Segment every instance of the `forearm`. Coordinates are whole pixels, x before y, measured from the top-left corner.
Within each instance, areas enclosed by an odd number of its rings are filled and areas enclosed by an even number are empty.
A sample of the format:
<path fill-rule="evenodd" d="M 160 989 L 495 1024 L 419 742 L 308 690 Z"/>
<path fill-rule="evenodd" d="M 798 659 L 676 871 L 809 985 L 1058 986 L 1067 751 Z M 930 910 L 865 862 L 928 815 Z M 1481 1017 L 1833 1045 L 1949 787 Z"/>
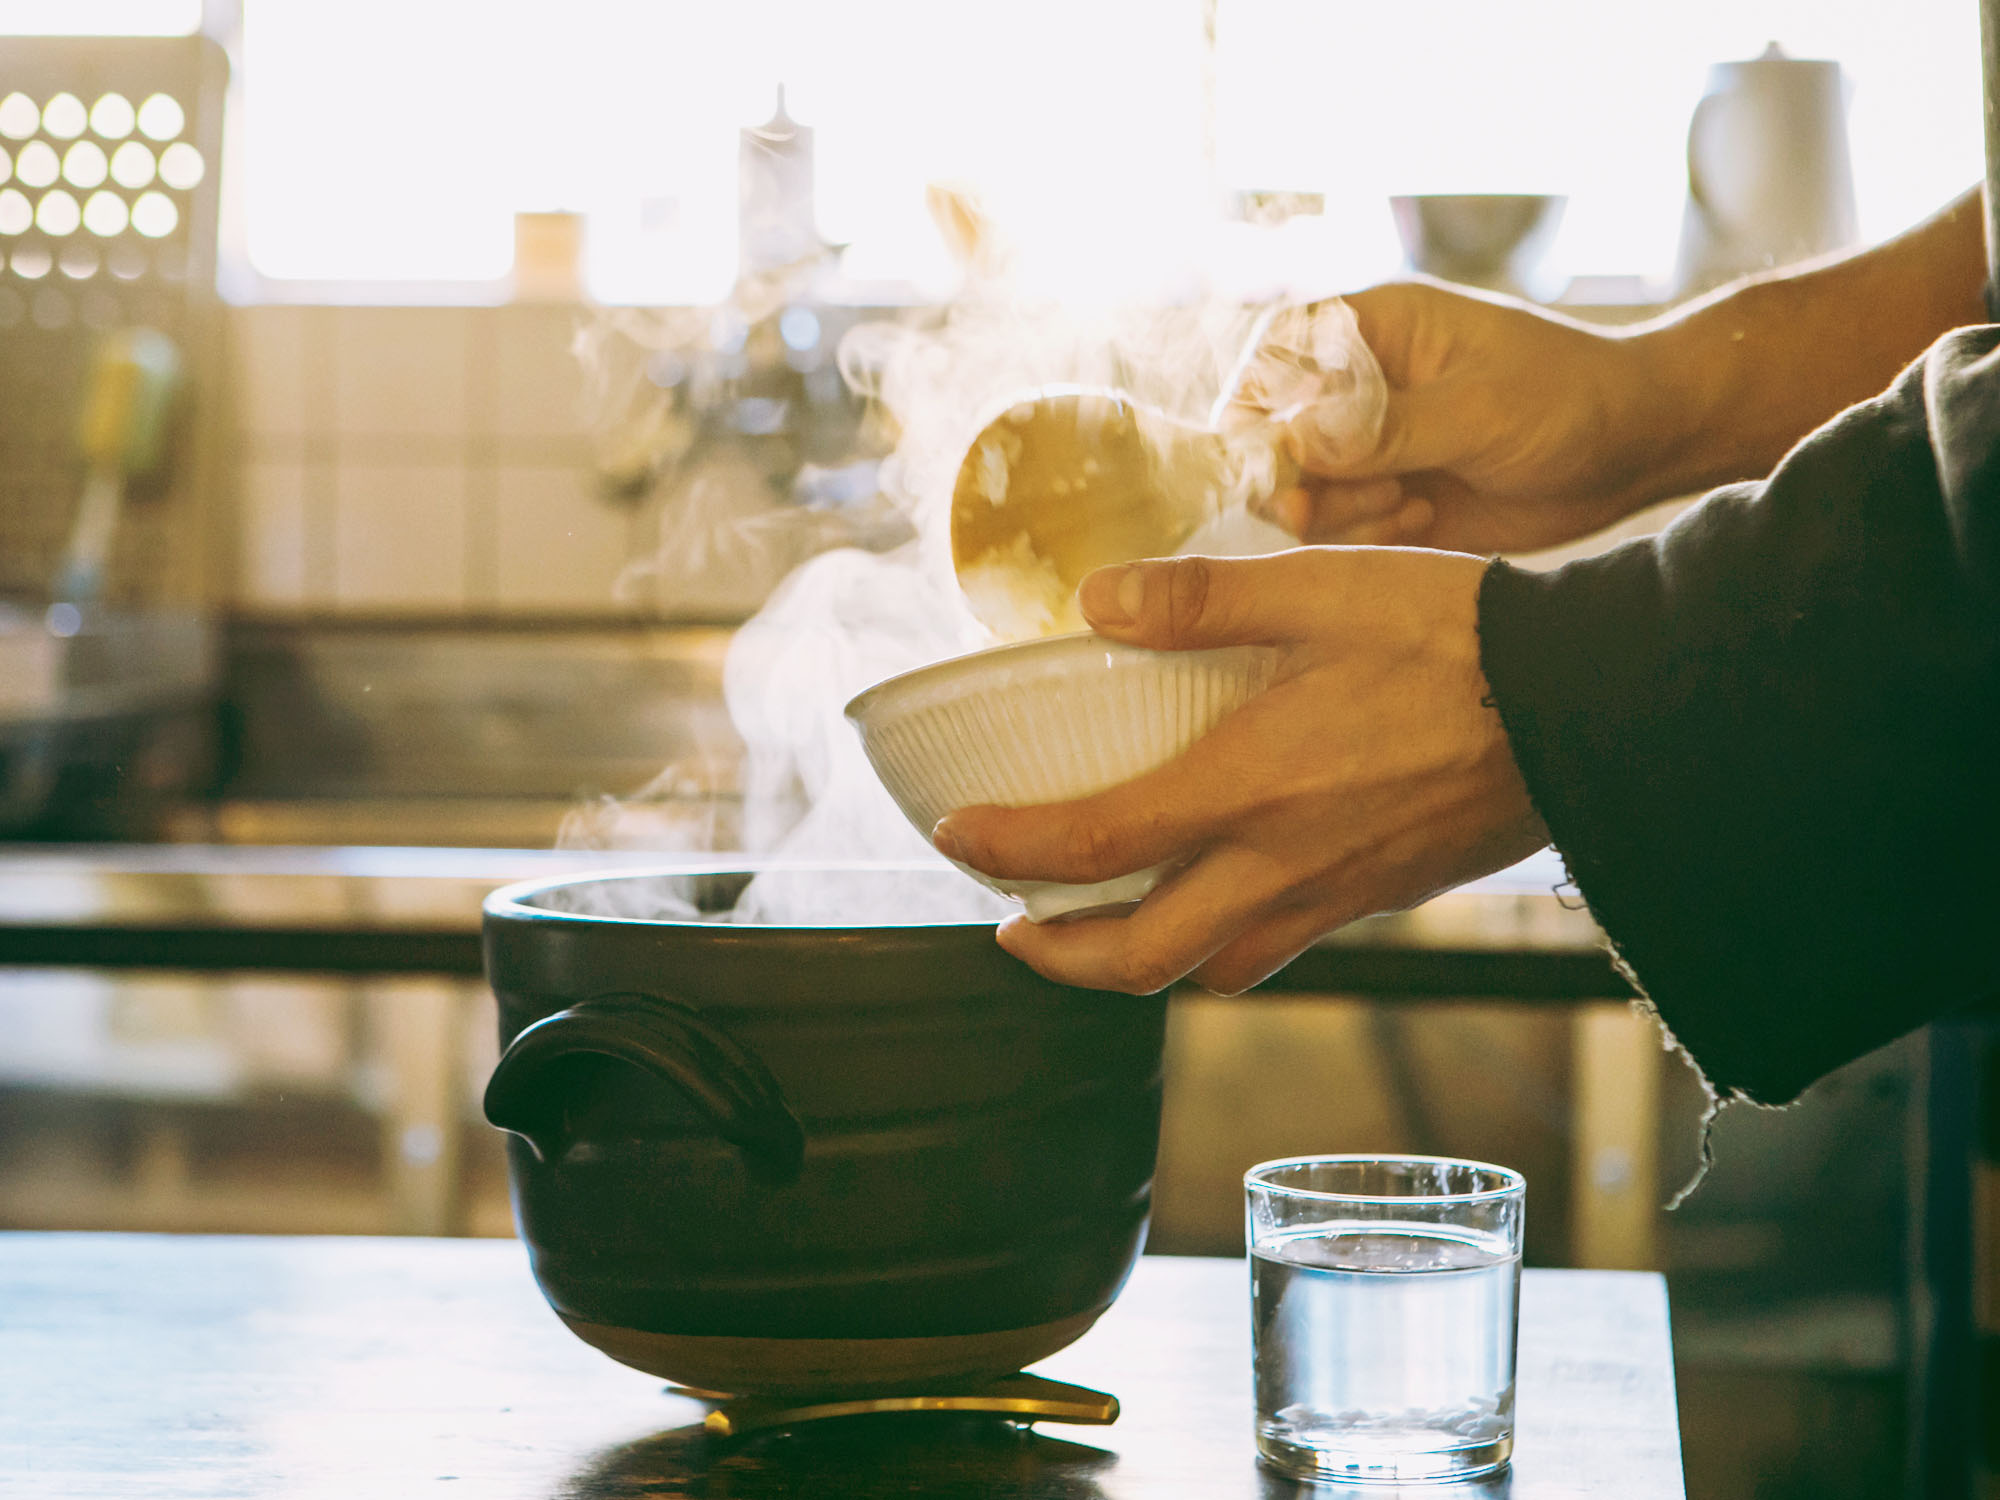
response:
<path fill-rule="evenodd" d="M 1668 418 L 1655 424 L 1661 447 L 1646 469 L 1651 500 L 1765 475 L 1797 440 L 1841 410 L 1886 390 L 1897 373 L 1941 335 L 1954 328 L 1984 321 L 1985 256 L 1980 195 L 1975 188 L 1914 229 L 1869 250 L 1804 269 L 1770 274 L 1720 290 L 1628 335 L 1630 350 L 1646 373 L 1644 399 L 1660 403 Z"/>
<path fill-rule="evenodd" d="M 1986 930 L 2000 897 L 2000 622 L 2000 480 L 2000 329 L 1948 334 L 1880 398 L 1850 409 L 1793 449 L 1766 480 L 1719 491 L 1662 534 L 1543 574 L 1494 564 L 1481 598 L 1482 666 L 1527 787 L 1585 897 L 1666 1020 L 1719 1089 L 1777 1103 L 1819 1075 L 1925 1019 L 1996 991 L 2000 973 Z"/>

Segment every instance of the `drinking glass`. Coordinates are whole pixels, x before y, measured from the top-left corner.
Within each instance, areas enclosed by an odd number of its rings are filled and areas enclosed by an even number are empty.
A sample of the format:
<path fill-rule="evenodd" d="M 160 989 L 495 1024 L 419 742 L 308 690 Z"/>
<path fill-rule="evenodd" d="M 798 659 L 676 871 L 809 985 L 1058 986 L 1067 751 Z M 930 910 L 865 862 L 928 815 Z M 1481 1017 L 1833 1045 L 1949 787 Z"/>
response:
<path fill-rule="evenodd" d="M 1432 1157 L 1319 1156 L 1266 1162 L 1245 1174 L 1254 1342 L 1257 1448 L 1267 1465 L 1293 1478 L 1346 1482 L 1453 1480 L 1495 1470 L 1507 1463 L 1513 1444 L 1518 1291 L 1525 1189 L 1522 1176 L 1502 1166 Z"/>

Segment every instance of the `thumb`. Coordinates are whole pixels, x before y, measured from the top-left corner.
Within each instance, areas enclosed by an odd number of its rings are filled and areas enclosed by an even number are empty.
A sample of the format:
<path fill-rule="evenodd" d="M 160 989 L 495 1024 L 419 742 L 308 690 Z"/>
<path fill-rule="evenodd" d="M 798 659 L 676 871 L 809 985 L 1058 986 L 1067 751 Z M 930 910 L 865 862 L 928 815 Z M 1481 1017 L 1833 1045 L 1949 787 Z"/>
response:
<path fill-rule="evenodd" d="M 1133 644 L 1171 651 L 1293 640 L 1301 626 L 1297 616 L 1306 590 L 1288 576 L 1293 552 L 1253 558 L 1228 559 L 1191 556 L 1144 561 L 1101 568 L 1084 577 L 1077 599 L 1086 621 L 1101 635 Z"/>

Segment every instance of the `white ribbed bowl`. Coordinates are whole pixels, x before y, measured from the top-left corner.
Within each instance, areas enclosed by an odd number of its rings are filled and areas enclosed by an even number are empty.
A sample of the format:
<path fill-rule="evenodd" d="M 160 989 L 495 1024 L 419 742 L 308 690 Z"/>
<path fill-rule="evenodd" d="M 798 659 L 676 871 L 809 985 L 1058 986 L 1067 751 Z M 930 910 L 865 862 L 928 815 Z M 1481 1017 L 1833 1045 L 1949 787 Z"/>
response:
<path fill-rule="evenodd" d="M 895 676 L 861 693 L 846 706 L 876 773 L 910 822 L 925 836 L 946 813 L 971 804 L 1022 806 L 1084 797 L 1128 780 L 1170 760 L 1270 682 L 1277 656 L 1271 647 L 1238 647 L 1186 652 L 1156 652 L 1083 633 L 1000 646 Z M 966 873 L 1024 904 L 1034 922 L 1138 901 L 1158 884 L 1169 868 L 1157 866 L 1093 885 L 992 879 L 969 868 Z"/>

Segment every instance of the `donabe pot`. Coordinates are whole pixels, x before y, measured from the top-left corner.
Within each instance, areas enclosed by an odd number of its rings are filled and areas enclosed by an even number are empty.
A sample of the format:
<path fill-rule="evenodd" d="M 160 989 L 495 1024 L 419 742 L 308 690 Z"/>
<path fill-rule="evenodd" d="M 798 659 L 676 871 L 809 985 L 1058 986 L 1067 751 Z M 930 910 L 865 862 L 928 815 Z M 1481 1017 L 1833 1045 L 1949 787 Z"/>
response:
<path fill-rule="evenodd" d="M 1112 1303 L 1142 1248 L 1149 1216 L 1160 1107 L 1165 999 L 1078 990 L 1044 980 L 995 946 L 990 924 L 773 927 L 726 920 L 747 873 L 617 874 L 525 883 L 498 891 L 485 902 L 485 959 L 505 1050 L 485 1096 L 487 1118 L 507 1131 L 515 1216 L 541 1290 L 573 1332 L 621 1362 L 689 1386 L 733 1393 L 858 1392 L 979 1378 L 1013 1371 L 1074 1341 Z M 961 881 L 955 872 L 828 868 L 861 910 L 894 910 L 911 880 Z M 662 910 L 678 899 L 703 915 L 683 918 L 593 915 Z"/>

